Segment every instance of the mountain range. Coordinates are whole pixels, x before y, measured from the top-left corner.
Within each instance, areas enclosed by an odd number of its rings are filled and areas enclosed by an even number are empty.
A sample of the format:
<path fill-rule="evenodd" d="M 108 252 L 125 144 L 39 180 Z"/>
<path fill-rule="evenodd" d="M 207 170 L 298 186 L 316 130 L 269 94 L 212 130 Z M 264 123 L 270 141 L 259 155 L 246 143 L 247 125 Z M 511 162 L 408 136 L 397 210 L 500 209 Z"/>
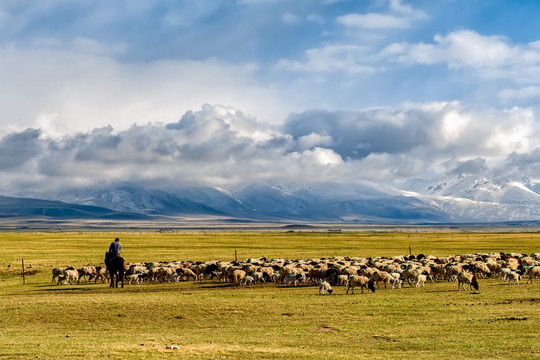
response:
<path fill-rule="evenodd" d="M 207 187 L 185 187 L 174 189 L 151 189 L 130 185 L 65 190 L 54 193 L 34 193 L 23 196 L 0 196 L 0 218 L 29 217 L 80 219 L 111 219 L 150 220 L 155 219 L 248 221 L 383 224 L 432 224 L 514 222 L 533 222 L 540 218 L 540 196 L 530 184 L 509 179 L 489 179 L 481 177 L 455 175 L 436 179 L 412 179 L 397 186 L 385 185 L 364 181 L 353 184 L 345 184 L 333 182 L 319 183 L 266 183 L 227 188 Z"/>

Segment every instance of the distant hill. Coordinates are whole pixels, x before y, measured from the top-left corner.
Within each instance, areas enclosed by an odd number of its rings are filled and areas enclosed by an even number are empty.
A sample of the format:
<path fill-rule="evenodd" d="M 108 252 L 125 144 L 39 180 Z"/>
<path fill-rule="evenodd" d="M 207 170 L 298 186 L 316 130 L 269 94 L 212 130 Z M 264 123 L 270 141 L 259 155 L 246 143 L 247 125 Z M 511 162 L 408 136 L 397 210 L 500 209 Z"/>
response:
<path fill-rule="evenodd" d="M 72 219 L 130 219 L 135 220 L 148 218 L 147 216 L 137 213 L 121 212 L 101 207 L 85 205 L 71 204 L 59 201 L 55 201 L 25 198 L 20 198 L 0 196 L 0 218 L 13 217 L 42 217 Z"/>

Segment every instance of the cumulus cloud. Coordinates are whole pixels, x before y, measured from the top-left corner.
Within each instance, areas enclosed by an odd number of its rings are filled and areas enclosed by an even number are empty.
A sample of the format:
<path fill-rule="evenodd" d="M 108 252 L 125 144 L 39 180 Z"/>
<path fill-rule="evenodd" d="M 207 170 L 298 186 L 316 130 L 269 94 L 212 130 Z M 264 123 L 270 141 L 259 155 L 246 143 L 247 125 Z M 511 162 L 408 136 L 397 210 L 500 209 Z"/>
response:
<path fill-rule="evenodd" d="M 115 130 L 112 126 L 99 127 L 90 131 L 56 137 L 51 137 L 36 129 L 13 132 L 0 139 L 0 185 L 4 191 L 42 190 L 125 182 L 158 187 L 178 187 L 195 184 L 221 186 L 278 180 L 287 181 L 343 181 L 352 182 L 363 179 L 389 182 L 429 174 L 476 174 L 490 170 L 525 174 L 532 178 L 540 178 L 539 144 L 531 110 L 518 108 L 502 111 L 473 111 L 455 103 L 410 104 L 400 108 L 389 108 L 364 111 L 314 111 L 292 114 L 282 126 L 272 125 L 230 106 L 205 105 L 199 110 L 188 110 L 177 122 L 134 125 L 126 129 Z"/>

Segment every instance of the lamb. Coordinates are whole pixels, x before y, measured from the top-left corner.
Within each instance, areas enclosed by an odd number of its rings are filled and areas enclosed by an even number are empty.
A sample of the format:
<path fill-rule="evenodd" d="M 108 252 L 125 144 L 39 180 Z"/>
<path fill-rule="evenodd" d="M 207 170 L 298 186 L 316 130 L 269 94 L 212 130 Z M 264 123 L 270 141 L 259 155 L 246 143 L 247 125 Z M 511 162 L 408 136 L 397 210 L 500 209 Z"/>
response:
<path fill-rule="evenodd" d="M 457 277 L 458 283 L 458 292 L 462 287 L 465 292 L 465 283 L 469 284 L 469 290 L 471 290 L 471 286 L 476 290 L 480 289 L 479 288 L 476 277 L 475 275 L 467 271 L 463 271 L 459 273 L 458 273 Z"/>
<path fill-rule="evenodd" d="M 333 290 L 331 286 L 328 282 L 324 281 L 320 281 L 319 284 L 319 294 L 323 295 L 328 294 L 332 294 Z"/>
<path fill-rule="evenodd" d="M 363 292 L 363 288 L 365 287 L 373 292 L 375 292 L 375 290 L 374 281 L 365 276 L 361 275 L 350 275 L 349 277 L 348 286 L 346 294 L 348 294 L 349 290 L 351 290 L 351 294 L 354 294 L 354 288 L 358 286 L 361 288 L 362 294 Z"/>

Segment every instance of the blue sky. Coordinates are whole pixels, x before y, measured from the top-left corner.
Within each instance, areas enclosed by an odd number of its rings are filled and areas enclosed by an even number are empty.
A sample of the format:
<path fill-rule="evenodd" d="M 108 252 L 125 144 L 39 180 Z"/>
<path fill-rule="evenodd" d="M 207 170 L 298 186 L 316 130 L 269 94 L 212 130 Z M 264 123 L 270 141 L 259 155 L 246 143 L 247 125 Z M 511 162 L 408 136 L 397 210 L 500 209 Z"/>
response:
<path fill-rule="evenodd" d="M 536 1 L 412 0 L 252 0 L 130 1 L 4 0 L 0 2 L 0 171 L 4 176 L 0 184 L 7 192 L 35 188 L 52 177 L 58 185 L 88 186 L 107 178 L 114 182 L 129 177 L 152 184 L 171 184 L 180 177 L 187 183 L 223 184 L 281 179 L 291 181 L 310 173 L 323 179 L 353 181 L 361 169 L 363 179 L 400 181 L 412 177 L 438 176 L 473 163 L 482 165 L 479 170 L 500 174 L 519 174 L 534 184 L 540 177 L 536 163 L 540 85 L 540 3 Z M 158 173 L 164 164 L 179 168 L 168 177 Z M 34 180 L 20 181 L 22 174 L 35 174 Z M 274 170 L 286 166 L 292 171 L 284 173 Z M 183 169 L 190 169 L 191 175 L 185 177 Z M 222 148 L 221 157 L 212 153 Z M 80 178 L 71 174 L 82 171 Z"/>

